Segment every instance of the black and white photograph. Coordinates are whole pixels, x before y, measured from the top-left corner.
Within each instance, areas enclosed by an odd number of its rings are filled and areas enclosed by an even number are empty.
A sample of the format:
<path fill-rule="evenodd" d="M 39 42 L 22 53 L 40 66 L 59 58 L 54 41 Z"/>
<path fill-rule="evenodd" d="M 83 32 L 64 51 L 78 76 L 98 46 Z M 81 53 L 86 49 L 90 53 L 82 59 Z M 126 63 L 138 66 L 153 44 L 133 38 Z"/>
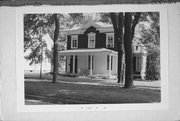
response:
<path fill-rule="evenodd" d="M 107 12 L 85 13 L 63 13 L 25 14 L 23 15 L 24 29 L 24 91 L 25 105 L 50 105 L 57 104 L 61 105 L 66 104 L 114 104 L 149 103 L 161 103 L 161 84 L 160 43 L 160 13 L 155 11 L 156 12 Z"/>
<path fill-rule="evenodd" d="M 89 120 L 94 121 L 115 121 L 119 120 L 126 121 L 145 121 L 178 121 L 180 118 L 180 112 L 179 107 L 180 103 L 179 62 L 180 58 L 179 54 L 180 22 L 180 11 L 179 4 L 169 5 L 168 3 L 165 5 L 155 5 L 147 4 L 139 5 L 135 4 L 93 5 L 52 5 L 5 7 L 0 8 L 0 73 L 0 77 L 2 86 L 0 88 L 2 99 L 0 100 L 2 112 L 2 120 L 9 121 L 85 121 Z"/>

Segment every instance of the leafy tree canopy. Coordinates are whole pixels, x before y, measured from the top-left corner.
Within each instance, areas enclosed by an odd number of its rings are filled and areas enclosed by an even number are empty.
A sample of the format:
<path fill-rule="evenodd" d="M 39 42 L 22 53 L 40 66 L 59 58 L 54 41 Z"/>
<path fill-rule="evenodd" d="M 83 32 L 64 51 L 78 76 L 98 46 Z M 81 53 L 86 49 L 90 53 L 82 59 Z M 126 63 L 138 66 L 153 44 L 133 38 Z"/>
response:
<path fill-rule="evenodd" d="M 52 51 L 47 48 L 47 42 L 45 42 L 43 37 L 47 34 L 48 34 L 53 41 L 54 37 L 54 19 L 53 14 L 25 14 L 24 17 L 24 52 L 28 53 L 25 58 L 28 60 L 31 60 L 31 64 L 35 63 L 39 63 L 40 59 L 41 51 L 43 50 L 45 54 L 46 58 L 51 58 L 50 54 L 51 56 Z M 136 27 L 135 32 L 134 40 L 138 40 L 143 44 L 148 47 L 157 45 L 158 47 L 160 39 L 159 14 L 158 12 L 142 12 L 139 21 L 140 21 Z M 111 20 L 110 15 L 109 13 L 94 13 L 90 14 L 84 13 L 72 13 L 68 14 L 58 14 L 60 23 L 60 28 L 59 39 L 57 40 L 64 42 L 64 44 L 60 47 L 63 51 L 65 43 L 65 38 L 64 34 L 62 30 L 69 28 L 72 28 L 73 26 L 82 24 L 86 23 L 91 20 L 105 22 L 103 23 L 108 23 L 112 24 Z M 132 17 L 134 17 L 135 13 L 132 13 Z"/>

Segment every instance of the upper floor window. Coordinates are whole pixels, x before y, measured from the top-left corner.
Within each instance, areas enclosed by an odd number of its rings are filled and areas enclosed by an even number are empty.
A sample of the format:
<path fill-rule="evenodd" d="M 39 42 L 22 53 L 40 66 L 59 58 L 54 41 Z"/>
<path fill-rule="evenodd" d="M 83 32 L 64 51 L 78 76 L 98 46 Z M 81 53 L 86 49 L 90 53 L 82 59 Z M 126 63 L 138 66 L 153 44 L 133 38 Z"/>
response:
<path fill-rule="evenodd" d="M 71 37 L 71 48 L 77 48 L 78 46 L 78 37 L 79 36 L 75 35 Z"/>
<path fill-rule="evenodd" d="M 111 48 L 115 47 L 114 46 L 114 33 L 107 33 L 106 36 L 106 47 Z"/>
<path fill-rule="evenodd" d="M 88 36 L 88 48 L 95 48 L 95 33 L 89 33 Z"/>

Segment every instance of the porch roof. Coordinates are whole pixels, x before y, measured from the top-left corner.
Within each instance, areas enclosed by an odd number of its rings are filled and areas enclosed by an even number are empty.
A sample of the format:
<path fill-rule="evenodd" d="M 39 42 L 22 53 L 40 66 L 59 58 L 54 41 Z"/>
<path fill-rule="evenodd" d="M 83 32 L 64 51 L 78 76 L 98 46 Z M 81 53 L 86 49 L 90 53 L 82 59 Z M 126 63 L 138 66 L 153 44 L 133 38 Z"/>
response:
<path fill-rule="evenodd" d="M 103 48 L 100 48 L 96 49 L 79 49 L 71 50 L 59 51 L 59 54 L 62 55 L 71 55 L 75 54 L 80 55 L 95 54 L 100 53 L 104 53 L 117 55 L 117 52 L 109 49 Z"/>

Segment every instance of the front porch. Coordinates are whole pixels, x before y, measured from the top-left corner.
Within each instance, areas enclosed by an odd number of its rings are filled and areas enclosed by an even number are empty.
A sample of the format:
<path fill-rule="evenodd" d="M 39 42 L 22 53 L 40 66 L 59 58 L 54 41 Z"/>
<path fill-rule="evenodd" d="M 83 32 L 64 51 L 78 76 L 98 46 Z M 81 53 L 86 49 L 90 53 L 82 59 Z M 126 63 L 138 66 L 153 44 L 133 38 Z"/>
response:
<path fill-rule="evenodd" d="M 110 77 L 117 74 L 117 52 L 115 52 L 115 51 L 103 48 L 99 49 L 84 49 L 72 50 L 60 51 L 59 54 L 61 56 L 66 56 L 66 69 L 65 69 L 67 73 L 75 73 L 81 75 L 92 76 L 98 74 L 106 75 Z"/>

